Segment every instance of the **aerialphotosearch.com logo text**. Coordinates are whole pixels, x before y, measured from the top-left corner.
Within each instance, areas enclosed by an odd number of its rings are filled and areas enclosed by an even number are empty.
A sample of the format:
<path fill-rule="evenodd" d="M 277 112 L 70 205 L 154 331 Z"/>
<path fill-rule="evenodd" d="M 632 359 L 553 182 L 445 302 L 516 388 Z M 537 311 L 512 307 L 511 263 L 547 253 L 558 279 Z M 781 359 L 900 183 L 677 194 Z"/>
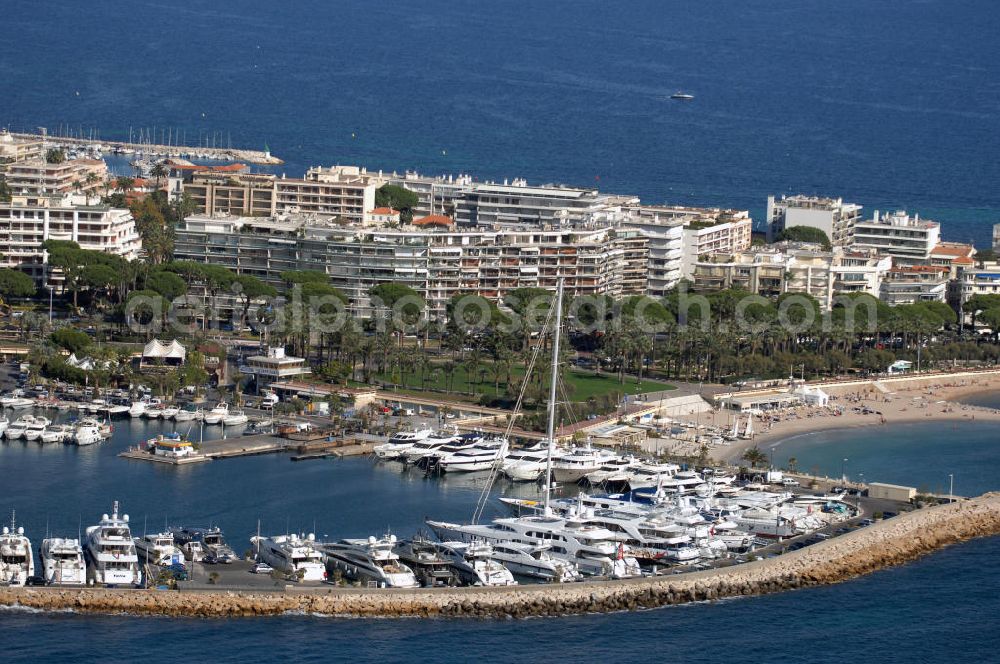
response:
<path fill-rule="evenodd" d="M 504 297 L 502 307 L 478 295 L 469 294 L 450 301 L 444 316 L 428 313 L 425 300 L 411 294 L 388 303 L 374 296 L 352 306 L 335 295 L 304 295 L 301 285 L 293 285 L 285 294 L 275 297 L 245 298 L 236 283 L 228 293 L 180 296 L 171 301 L 141 293 L 129 297 L 124 311 L 127 328 L 139 334 L 159 333 L 192 334 L 198 331 L 219 330 L 224 321 L 233 321 L 260 334 L 308 335 L 311 339 L 340 332 L 348 325 L 358 325 L 358 318 L 368 319 L 375 333 L 434 334 L 456 328 L 472 334 L 493 331 L 512 336 L 540 331 L 549 319 L 554 295 L 540 295 L 521 301 L 512 296 Z M 713 311 L 713 303 L 703 293 L 691 293 L 684 282 L 678 288 L 675 306 L 668 310 L 659 299 L 646 296 L 615 301 L 600 294 L 564 298 L 564 318 L 567 331 L 579 334 L 603 333 L 624 328 L 637 333 L 650 335 L 673 330 L 697 329 L 706 332 L 760 334 L 776 325 L 789 334 L 838 331 L 849 333 L 875 333 L 877 326 L 877 305 L 874 298 L 834 297 L 835 317 L 832 309 L 819 311 L 812 297 L 790 293 L 778 303 L 751 292 L 727 301 L 723 315 Z"/>

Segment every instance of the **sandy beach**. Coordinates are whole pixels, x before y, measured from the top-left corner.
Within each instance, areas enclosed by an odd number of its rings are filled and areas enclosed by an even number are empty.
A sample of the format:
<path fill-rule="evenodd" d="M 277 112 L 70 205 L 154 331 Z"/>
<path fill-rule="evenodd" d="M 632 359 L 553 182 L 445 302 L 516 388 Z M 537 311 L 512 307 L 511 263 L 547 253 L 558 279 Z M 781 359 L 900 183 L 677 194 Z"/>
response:
<path fill-rule="evenodd" d="M 973 374 L 944 374 L 857 383 L 824 385 L 820 387 L 831 396 L 829 407 L 799 407 L 756 418 L 754 424 L 757 433 L 752 440 L 735 441 L 723 448 L 713 448 L 712 455 L 717 459 L 738 465 L 745 450 L 785 439 L 799 434 L 834 429 L 890 425 L 896 423 L 924 421 L 979 420 L 1000 422 L 1000 410 L 962 404 L 959 400 L 970 395 L 1000 390 L 1000 372 Z"/>

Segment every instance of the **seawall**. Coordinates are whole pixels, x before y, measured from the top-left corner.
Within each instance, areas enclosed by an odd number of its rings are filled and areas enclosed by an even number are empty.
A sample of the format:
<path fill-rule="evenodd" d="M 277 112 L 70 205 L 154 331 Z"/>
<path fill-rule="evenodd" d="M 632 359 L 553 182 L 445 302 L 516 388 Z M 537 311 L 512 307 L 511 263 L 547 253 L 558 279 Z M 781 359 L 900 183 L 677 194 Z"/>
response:
<path fill-rule="evenodd" d="M 640 609 L 738 596 L 747 596 L 835 583 L 909 561 L 943 547 L 972 538 L 1000 534 L 1000 493 L 992 493 L 967 500 L 915 511 L 785 555 L 727 568 L 678 575 L 621 581 L 557 585 L 533 585 L 504 588 L 474 588 L 423 590 L 378 590 L 324 587 L 280 592 L 168 591 L 30 588 L 0 589 L 0 605 L 86 612 L 205 617 L 270 616 L 294 611 L 346 617 L 473 617 L 484 618 L 550 616 Z"/>

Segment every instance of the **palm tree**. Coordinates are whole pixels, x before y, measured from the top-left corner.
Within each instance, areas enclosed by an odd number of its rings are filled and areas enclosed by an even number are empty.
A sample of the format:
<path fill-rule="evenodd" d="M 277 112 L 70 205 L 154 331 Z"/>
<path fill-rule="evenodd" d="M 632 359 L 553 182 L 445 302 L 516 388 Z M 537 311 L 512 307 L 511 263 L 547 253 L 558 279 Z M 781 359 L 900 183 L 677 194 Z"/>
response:
<path fill-rule="evenodd" d="M 120 176 L 115 180 L 116 188 L 119 190 L 126 196 L 132 191 L 134 190 L 135 184 L 134 178 L 127 176 Z"/>
<path fill-rule="evenodd" d="M 90 203 L 90 198 L 93 190 L 100 181 L 100 177 L 94 172 L 89 172 L 84 179 L 86 200 L 88 206 Z"/>
<path fill-rule="evenodd" d="M 159 162 L 152 167 L 150 173 L 155 179 L 156 185 L 156 189 L 159 190 L 162 179 L 168 176 L 168 170 L 162 162 Z"/>

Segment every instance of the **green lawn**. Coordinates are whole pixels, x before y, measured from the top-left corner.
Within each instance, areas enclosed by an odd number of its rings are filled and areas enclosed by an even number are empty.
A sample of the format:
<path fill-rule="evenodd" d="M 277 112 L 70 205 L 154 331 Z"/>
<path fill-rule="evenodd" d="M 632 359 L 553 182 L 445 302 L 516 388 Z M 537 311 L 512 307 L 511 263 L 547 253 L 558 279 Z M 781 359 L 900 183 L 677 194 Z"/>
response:
<path fill-rule="evenodd" d="M 617 374 L 605 373 L 599 375 L 589 372 L 571 370 L 565 375 L 570 399 L 576 402 L 585 402 L 590 398 L 605 395 L 615 395 L 619 397 L 624 393 L 629 395 L 675 389 L 673 385 L 655 380 L 643 380 L 640 384 L 634 377 L 626 376 L 623 383 L 619 382 Z M 498 391 L 490 371 L 470 377 L 465 366 L 459 364 L 450 380 L 450 391 L 459 394 L 486 394 L 492 396 L 501 396 L 507 392 L 507 385 L 501 380 Z M 419 373 L 406 375 L 402 385 L 409 388 L 445 391 L 449 388 L 449 380 L 439 365 L 434 371 L 429 372 L 422 384 Z M 388 374 L 376 374 L 374 378 L 384 383 L 401 383 L 398 373 L 392 380 Z M 513 372 L 513 381 L 519 384 L 524 374 L 524 367 L 516 367 Z"/>

